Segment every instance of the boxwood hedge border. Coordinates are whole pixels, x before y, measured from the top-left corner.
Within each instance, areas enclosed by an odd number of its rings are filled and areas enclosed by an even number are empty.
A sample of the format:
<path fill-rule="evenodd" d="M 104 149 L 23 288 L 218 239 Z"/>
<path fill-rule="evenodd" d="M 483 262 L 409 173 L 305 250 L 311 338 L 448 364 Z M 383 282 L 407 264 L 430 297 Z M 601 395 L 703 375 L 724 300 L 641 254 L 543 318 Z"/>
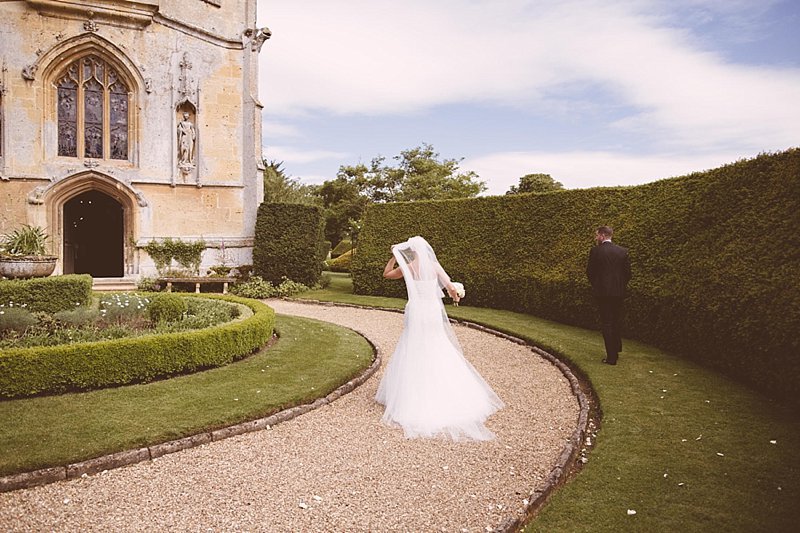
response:
<path fill-rule="evenodd" d="M 202 298 L 217 299 L 246 306 L 254 312 L 249 317 L 204 329 L 164 334 L 156 334 L 115 340 L 44 347 L 10 349 L 0 351 L 0 398 L 11 398 L 89 390 L 151 381 L 157 379 L 223 365 L 244 357 L 266 345 L 272 337 L 275 323 L 275 311 L 260 301 L 227 295 L 204 294 Z M 198 297 L 194 295 L 181 295 L 186 298 Z"/>

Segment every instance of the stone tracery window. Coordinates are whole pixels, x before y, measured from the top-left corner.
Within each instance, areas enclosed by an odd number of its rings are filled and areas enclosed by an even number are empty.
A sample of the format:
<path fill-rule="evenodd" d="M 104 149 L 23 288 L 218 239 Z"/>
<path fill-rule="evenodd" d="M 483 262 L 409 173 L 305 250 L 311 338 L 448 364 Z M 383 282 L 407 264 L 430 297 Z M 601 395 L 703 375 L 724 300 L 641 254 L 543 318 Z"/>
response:
<path fill-rule="evenodd" d="M 90 55 L 71 62 L 57 79 L 58 147 L 58 156 L 91 158 L 127 160 L 129 156 L 129 89 L 112 65 L 97 56 Z"/>

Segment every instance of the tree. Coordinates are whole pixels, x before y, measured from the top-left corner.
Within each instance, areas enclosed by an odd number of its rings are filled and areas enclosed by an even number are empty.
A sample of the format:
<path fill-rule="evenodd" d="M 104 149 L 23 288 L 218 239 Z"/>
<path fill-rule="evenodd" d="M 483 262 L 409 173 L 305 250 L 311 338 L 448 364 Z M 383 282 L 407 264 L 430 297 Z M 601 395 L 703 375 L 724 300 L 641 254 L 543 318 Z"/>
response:
<path fill-rule="evenodd" d="M 341 169 L 336 179 L 326 181 L 316 189 L 316 193 L 321 200 L 325 213 L 325 238 L 331 242 L 334 247 L 350 232 L 350 220 L 360 220 L 369 200 L 362 192 L 362 190 L 356 182 L 356 178 L 345 173 Z"/>
<path fill-rule="evenodd" d="M 380 156 L 373 159 L 370 168 L 362 173 L 363 189 L 371 201 L 378 202 L 436 200 L 474 197 L 486 190 L 486 185 L 474 171 L 460 172 L 458 166 L 461 160 L 451 159 L 439 160 L 439 155 L 430 144 L 424 143 L 420 146 L 403 151 L 392 159 L 398 162 L 397 166 L 385 165 L 385 158 Z"/>
<path fill-rule="evenodd" d="M 510 195 L 524 193 L 542 193 L 557 190 L 562 190 L 563 186 L 561 182 L 556 181 L 548 174 L 534 173 L 536 174 L 527 174 L 519 179 L 519 185 L 512 185 L 505 195 Z"/>
<path fill-rule="evenodd" d="M 384 156 L 376 156 L 368 166 L 362 163 L 340 166 L 336 179 L 325 182 L 316 190 L 326 210 L 326 236 L 334 245 L 351 231 L 351 222 L 359 224 L 365 208 L 370 202 L 381 203 L 399 201 L 437 200 L 473 197 L 486 190 L 485 184 L 474 171 L 460 172 L 458 165 L 461 160 L 449 159 L 440 160 L 439 155 L 431 145 L 423 143 L 422 146 L 403 151 L 392 159 L 398 162 L 396 166 L 387 165 Z"/>
<path fill-rule="evenodd" d="M 264 202 L 291 203 L 296 203 L 310 205 L 317 205 L 320 203 L 314 186 L 301 184 L 298 179 L 287 175 L 283 167 L 283 162 L 270 161 L 264 160 L 265 169 L 263 174 L 264 186 Z"/>

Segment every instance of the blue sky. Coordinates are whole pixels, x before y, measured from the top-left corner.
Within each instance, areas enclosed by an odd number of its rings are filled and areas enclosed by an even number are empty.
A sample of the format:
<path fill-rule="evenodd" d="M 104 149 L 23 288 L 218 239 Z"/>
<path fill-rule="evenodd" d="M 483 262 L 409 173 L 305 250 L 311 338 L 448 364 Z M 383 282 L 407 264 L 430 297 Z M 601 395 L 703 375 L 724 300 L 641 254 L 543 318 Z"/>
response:
<path fill-rule="evenodd" d="M 340 166 L 369 162 L 378 155 L 390 158 L 423 143 L 431 143 L 442 158 L 461 159 L 460 169 L 476 171 L 488 188 L 485 194 L 502 194 L 525 173 L 548 173 L 569 188 L 638 184 L 715 167 L 744 158 L 800 145 L 800 0 L 258 0 L 259 24 L 273 31 L 260 54 L 260 98 L 264 106 L 264 157 L 283 162 L 287 172 L 309 184 L 334 178 Z"/>

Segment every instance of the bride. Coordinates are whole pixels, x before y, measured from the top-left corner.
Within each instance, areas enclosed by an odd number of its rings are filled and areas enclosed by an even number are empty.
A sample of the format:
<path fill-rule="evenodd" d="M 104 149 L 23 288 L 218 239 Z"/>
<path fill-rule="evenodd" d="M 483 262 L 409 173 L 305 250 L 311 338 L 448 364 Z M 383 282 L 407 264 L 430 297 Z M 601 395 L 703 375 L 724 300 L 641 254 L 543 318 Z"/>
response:
<path fill-rule="evenodd" d="M 402 427 L 407 438 L 444 435 L 454 439 L 491 440 L 495 435 L 483 425 L 488 417 L 503 406 L 502 402 L 464 356 L 447 317 L 442 301 L 444 288 L 456 303 L 460 299 L 452 282 L 437 260 L 434 251 L 424 238 L 415 235 L 406 242 L 392 246 L 392 257 L 385 266 L 384 277 L 391 279 L 405 278 L 408 295 L 404 318 L 404 329 L 378 388 L 375 400 L 386 407 L 382 420 L 386 424 L 396 424 Z"/>

